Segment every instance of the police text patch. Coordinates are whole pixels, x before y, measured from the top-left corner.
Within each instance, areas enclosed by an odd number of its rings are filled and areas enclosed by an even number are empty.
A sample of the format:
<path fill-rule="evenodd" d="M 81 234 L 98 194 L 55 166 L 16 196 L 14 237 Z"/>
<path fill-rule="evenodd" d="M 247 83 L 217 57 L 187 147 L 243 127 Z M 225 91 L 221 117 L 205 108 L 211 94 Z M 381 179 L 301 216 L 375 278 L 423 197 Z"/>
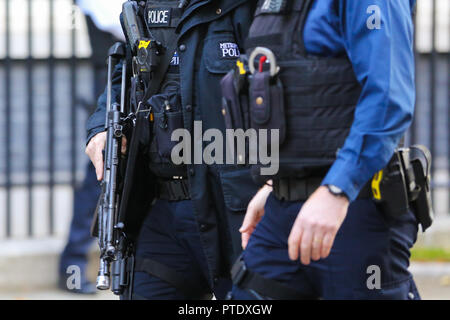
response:
<path fill-rule="evenodd" d="M 149 8 L 147 12 L 148 26 L 151 27 L 166 27 L 170 26 L 172 12 L 172 8 Z"/>
<path fill-rule="evenodd" d="M 261 12 L 264 13 L 280 13 L 284 11 L 287 5 L 287 0 L 265 0 L 261 8 Z"/>
<path fill-rule="evenodd" d="M 237 44 L 235 43 L 229 42 L 225 42 L 223 43 L 219 43 L 219 53 L 220 57 L 225 58 L 230 58 L 235 59 L 240 57 L 240 52 Z"/>
<path fill-rule="evenodd" d="M 180 61 L 178 53 L 177 54 L 176 50 L 171 60 L 170 65 L 174 66 L 178 66 L 180 63 Z"/>

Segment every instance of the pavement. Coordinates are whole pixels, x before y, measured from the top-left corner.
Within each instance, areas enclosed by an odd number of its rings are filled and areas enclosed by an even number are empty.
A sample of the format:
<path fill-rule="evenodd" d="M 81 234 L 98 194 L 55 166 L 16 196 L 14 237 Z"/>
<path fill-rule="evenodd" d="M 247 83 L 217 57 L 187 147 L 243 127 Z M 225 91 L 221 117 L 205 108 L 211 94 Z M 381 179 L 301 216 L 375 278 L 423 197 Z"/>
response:
<path fill-rule="evenodd" d="M 108 291 L 98 292 L 97 294 L 89 295 L 84 295 L 66 292 L 58 289 L 49 288 L 47 289 L 27 291 L 20 291 L 0 292 L 0 300 L 120 300 L 112 292 Z"/>
<path fill-rule="evenodd" d="M 450 300 L 450 263 L 428 262 L 415 262 L 411 264 L 410 270 L 413 275 L 420 294 L 423 300 Z"/>
<path fill-rule="evenodd" d="M 416 262 L 411 265 L 410 270 L 414 276 L 420 293 L 423 300 L 450 300 L 450 263 L 422 263 Z M 83 295 L 66 292 L 53 288 L 47 288 L 38 290 L 9 290 L 11 291 L 0 290 L 0 300 L 118 300 L 118 297 L 113 294 L 109 291 L 100 291 L 96 294 L 92 295 Z"/>

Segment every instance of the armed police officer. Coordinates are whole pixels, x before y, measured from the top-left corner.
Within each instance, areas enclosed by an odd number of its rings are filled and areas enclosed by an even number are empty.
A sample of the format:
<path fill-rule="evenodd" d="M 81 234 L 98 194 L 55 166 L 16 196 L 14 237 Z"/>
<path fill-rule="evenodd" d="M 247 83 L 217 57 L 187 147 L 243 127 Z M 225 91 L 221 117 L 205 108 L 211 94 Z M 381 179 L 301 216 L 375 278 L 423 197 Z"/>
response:
<path fill-rule="evenodd" d="M 420 146 L 396 149 L 411 122 L 415 100 L 412 14 L 415 0 L 380 1 L 310 0 L 260 0 L 246 43 L 248 68 L 243 68 L 244 58 L 224 80 L 225 108 L 249 117 L 246 124 L 252 129 L 278 130 L 280 154 L 279 170 L 276 175 L 259 177 L 267 183 L 250 202 L 241 230 L 244 252 L 233 267 L 234 299 L 373 299 L 420 299 L 412 277 L 408 270 L 410 250 L 415 241 L 419 222 L 425 230 L 431 222 L 429 207 L 417 205 L 417 191 L 421 190 L 427 205 L 427 175 L 430 158 L 426 150 Z M 424 170 L 413 171 L 415 161 L 421 158 Z M 262 165 L 254 167 L 254 174 L 260 175 Z"/>
<path fill-rule="evenodd" d="M 248 1 L 149 0 L 125 2 L 121 18 L 127 38 L 127 55 L 115 66 L 110 87 L 99 99 L 98 108 L 88 121 L 88 144 L 86 150 L 96 168 L 98 180 L 102 180 L 104 175 L 102 151 L 106 144 L 105 115 L 106 107 L 125 100 L 129 102 L 131 112 L 124 122 L 135 124 L 131 138 L 124 132 L 122 150 L 127 163 L 123 182 L 116 187 L 121 192 L 112 200 L 120 198 L 118 223 L 114 225 L 114 230 L 125 230 L 126 238 L 132 240 L 131 256 L 125 266 L 107 271 L 108 262 L 116 263 L 123 258 L 122 253 L 117 259 L 112 248 L 110 257 L 102 253 L 101 267 L 98 288 L 109 288 L 108 277 L 124 271 L 126 275 L 119 275 L 119 286 L 113 284 L 113 290 L 124 298 L 139 299 L 191 299 L 210 298 L 213 292 L 220 299 L 231 288 L 230 267 L 239 250 L 239 228 L 248 202 L 256 191 L 247 168 L 182 164 L 172 163 L 171 152 L 176 142 L 171 141 L 172 132 L 183 128 L 192 131 L 194 120 L 201 121 L 204 128 L 225 129 L 220 106 L 220 79 L 234 64 L 248 29 L 255 6 Z M 222 53 L 220 49 L 225 43 L 234 47 L 236 54 Z M 120 58 L 124 55 L 118 47 L 111 51 L 111 57 Z M 122 136 L 122 125 L 116 125 L 117 130 L 112 136 Z M 241 185 L 247 186 L 244 192 L 236 190 Z M 104 219 L 99 210 L 100 229 Z M 122 160 L 118 158 L 108 162 L 113 164 Z M 117 205 L 106 206 L 107 211 Z M 106 158 L 111 154 L 106 147 Z M 230 230 L 235 230 L 235 241 Z"/>

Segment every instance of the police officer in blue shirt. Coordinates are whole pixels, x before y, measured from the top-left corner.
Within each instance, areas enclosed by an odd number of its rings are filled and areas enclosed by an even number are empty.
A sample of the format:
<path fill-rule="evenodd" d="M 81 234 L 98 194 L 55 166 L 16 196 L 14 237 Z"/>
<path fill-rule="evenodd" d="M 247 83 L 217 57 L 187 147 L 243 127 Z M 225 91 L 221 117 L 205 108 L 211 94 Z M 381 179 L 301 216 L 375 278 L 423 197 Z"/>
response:
<path fill-rule="evenodd" d="M 408 267 L 411 248 L 416 240 L 418 222 L 411 210 L 393 218 L 374 203 L 370 186 L 371 177 L 388 164 L 411 122 L 415 100 L 412 14 L 416 0 L 296 0 L 290 1 L 260 0 L 246 44 L 252 78 L 250 82 L 249 102 L 253 128 L 280 128 L 280 168 L 278 174 L 261 189 L 250 203 L 241 230 L 244 253 L 233 268 L 234 287 L 231 294 L 234 299 L 272 298 L 277 299 L 420 299 Z"/>
<path fill-rule="evenodd" d="M 134 216 L 138 211 L 147 210 L 136 244 L 134 279 L 123 298 L 142 299 L 192 299 L 211 298 L 213 292 L 219 300 L 231 289 L 230 268 L 240 249 L 239 228 L 249 201 L 257 190 L 249 175 L 249 169 L 235 166 L 195 164 L 174 165 L 171 160 L 171 133 L 176 129 L 184 128 L 192 133 L 195 121 L 202 121 L 203 129 L 213 128 L 224 130 L 221 108 L 220 80 L 235 63 L 249 27 L 255 5 L 245 0 L 190 0 L 149 0 L 134 2 L 138 17 L 147 31 L 159 44 L 164 55 L 170 53 L 170 62 L 159 90 L 147 100 L 142 100 L 142 110 L 152 107 L 152 114 L 149 118 L 153 125 L 154 137 L 142 150 L 147 165 L 136 170 L 138 176 L 150 182 L 149 190 L 139 186 L 135 189 L 144 199 L 127 201 L 134 207 L 126 213 Z M 99 98 L 97 111 L 88 120 L 88 143 L 86 151 L 96 167 L 98 179 L 102 179 L 103 162 L 102 154 L 105 144 L 105 113 L 107 92 Z M 115 68 L 112 84 L 112 101 L 120 101 L 122 62 Z M 223 53 L 221 49 L 224 44 L 237 49 Z M 154 200 L 151 190 L 156 186 L 157 192 Z M 129 47 L 135 44 L 128 37 Z M 151 207 L 147 209 L 146 202 L 152 202 Z M 142 41 L 142 47 L 151 42 Z M 239 190 L 243 185 L 246 190 Z M 151 82 L 145 85 L 151 87 Z"/>

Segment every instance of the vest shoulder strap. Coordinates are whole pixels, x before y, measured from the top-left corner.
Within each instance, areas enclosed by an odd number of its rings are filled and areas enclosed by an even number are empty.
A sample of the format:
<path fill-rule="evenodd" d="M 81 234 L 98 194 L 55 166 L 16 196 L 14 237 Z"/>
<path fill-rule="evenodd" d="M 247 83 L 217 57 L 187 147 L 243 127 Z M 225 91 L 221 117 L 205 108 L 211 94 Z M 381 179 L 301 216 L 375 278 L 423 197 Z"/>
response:
<path fill-rule="evenodd" d="M 303 31 L 305 23 L 314 0 L 261 0 L 255 13 L 255 19 L 250 30 L 249 36 L 246 41 L 245 47 L 248 49 L 254 48 L 257 46 L 265 46 L 269 48 L 273 48 L 284 55 L 288 55 L 295 50 L 302 55 L 306 55 L 303 37 Z"/>

